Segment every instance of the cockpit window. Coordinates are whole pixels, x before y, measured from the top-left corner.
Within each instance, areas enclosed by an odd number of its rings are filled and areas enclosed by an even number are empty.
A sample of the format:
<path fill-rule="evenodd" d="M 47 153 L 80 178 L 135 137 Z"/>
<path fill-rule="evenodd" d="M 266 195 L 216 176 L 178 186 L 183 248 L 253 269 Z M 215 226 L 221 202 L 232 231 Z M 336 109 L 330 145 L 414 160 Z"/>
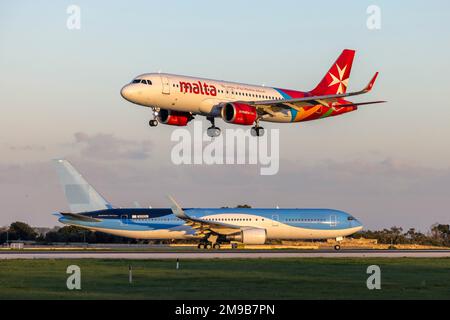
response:
<path fill-rule="evenodd" d="M 151 80 L 141 79 L 135 79 L 131 82 L 134 83 L 144 83 L 142 84 L 152 85 L 152 84 Z"/>
<path fill-rule="evenodd" d="M 349 216 L 348 215 L 347 220 L 351 221 L 356 219 L 355 218 L 351 216 Z"/>

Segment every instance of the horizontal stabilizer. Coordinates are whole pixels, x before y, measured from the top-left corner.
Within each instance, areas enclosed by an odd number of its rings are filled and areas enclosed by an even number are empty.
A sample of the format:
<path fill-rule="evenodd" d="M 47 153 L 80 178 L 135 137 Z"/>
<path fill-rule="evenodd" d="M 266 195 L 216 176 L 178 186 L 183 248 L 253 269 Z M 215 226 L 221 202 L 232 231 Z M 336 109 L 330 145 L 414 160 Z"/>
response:
<path fill-rule="evenodd" d="M 102 220 L 86 216 L 80 214 L 72 213 L 68 213 L 60 212 L 61 215 L 72 220 L 75 220 L 87 222 L 101 222 Z"/>
<path fill-rule="evenodd" d="M 339 107 L 344 107 L 357 106 L 366 105 L 375 104 L 384 103 L 387 101 L 372 101 L 368 102 L 361 102 L 355 103 L 341 104 L 337 106 Z"/>

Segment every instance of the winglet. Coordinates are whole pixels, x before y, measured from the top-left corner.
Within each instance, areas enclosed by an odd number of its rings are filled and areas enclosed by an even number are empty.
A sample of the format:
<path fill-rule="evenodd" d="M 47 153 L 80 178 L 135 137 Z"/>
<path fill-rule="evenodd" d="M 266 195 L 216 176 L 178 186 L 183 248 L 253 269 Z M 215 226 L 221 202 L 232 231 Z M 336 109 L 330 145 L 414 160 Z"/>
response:
<path fill-rule="evenodd" d="M 183 219 L 188 219 L 189 217 L 190 216 L 186 215 L 184 211 L 175 200 L 174 198 L 169 195 L 167 195 L 167 198 L 172 202 L 171 209 L 172 211 L 178 218 Z"/>
<path fill-rule="evenodd" d="M 374 85 L 376 79 L 379 73 L 377 71 L 374 76 L 373 76 L 371 80 L 368 84 L 363 90 L 364 93 L 370 92 L 372 89 Z"/>

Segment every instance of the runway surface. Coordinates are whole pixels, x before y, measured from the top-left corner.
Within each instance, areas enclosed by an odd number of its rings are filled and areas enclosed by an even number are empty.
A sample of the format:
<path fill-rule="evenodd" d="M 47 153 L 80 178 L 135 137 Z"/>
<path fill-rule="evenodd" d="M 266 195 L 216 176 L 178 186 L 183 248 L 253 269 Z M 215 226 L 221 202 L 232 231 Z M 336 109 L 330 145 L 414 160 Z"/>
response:
<path fill-rule="evenodd" d="M 137 251 L 131 252 L 127 251 L 103 252 L 81 251 L 61 251 L 57 252 L 53 251 L 24 251 L 20 252 L 14 251 L 0 252 L 0 260 L 11 259 L 138 259 L 222 259 L 226 259 L 285 258 L 369 258 L 399 258 L 403 257 L 420 258 L 435 258 L 450 257 L 450 250 L 343 250 L 339 251 L 329 250 L 285 250 L 281 251 L 267 250 L 227 250 L 213 251 L 200 250 L 196 251 L 184 251 L 180 252 L 168 251 L 160 251 L 156 252 L 148 251 Z"/>

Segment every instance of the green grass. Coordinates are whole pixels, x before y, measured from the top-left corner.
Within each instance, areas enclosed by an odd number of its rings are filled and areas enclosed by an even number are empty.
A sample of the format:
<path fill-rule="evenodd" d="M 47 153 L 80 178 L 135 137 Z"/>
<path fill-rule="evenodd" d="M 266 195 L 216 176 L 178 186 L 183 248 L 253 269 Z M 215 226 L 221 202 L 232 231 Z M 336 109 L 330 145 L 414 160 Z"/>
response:
<path fill-rule="evenodd" d="M 372 258 L 338 259 L 316 258 L 296 259 L 233 259 L 187 260 L 181 261 L 181 270 L 175 270 L 175 260 L 111 260 L 91 259 L 69 260 L 0 260 L 0 299 L 450 299 L 450 258 L 435 259 L 403 258 L 394 259 Z M 72 264 L 79 265 L 82 273 L 82 290 L 69 291 L 66 287 L 66 267 Z M 366 268 L 373 264 L 379 265 L 381 269 L 382 290 L 368 290 L 366 286 Z M 128 264 L 133 266 L 133 284 L 128 283 Z"/>

